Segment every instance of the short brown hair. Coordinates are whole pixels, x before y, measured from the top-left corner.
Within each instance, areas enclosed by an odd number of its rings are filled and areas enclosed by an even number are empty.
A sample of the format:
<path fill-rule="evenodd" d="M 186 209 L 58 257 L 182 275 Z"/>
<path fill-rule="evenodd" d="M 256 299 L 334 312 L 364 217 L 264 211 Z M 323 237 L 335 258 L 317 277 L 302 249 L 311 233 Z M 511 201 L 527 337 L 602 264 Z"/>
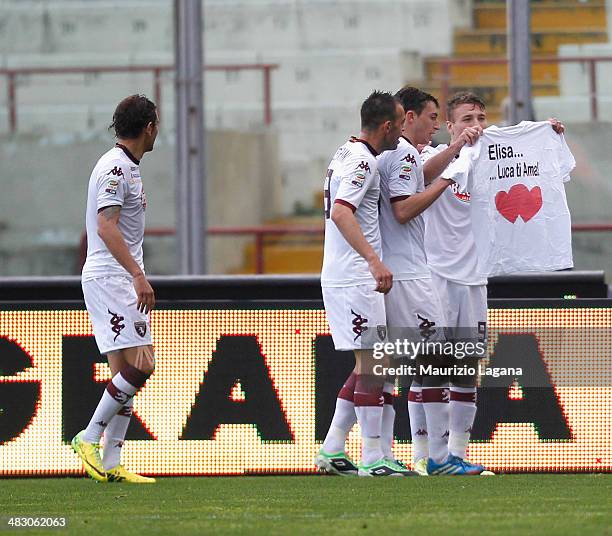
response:
<path fill-rule="evenodd" d="M 429 101 L 433 102 L 437 109 L 439 108 L 439 104 L 436 98 L 432 95 L 412 86 L 405 86 L 396 93 L 395 96 L 401 103 L 405 112 L 414 111 L 418 117 L 423 111 Z"/>
<path fill-rule="evenodd" d="M 118 104 L 114 113 L 112 122 L 108 129 L 114 129 L 116 137 L 120 139 L 134 139 L 139 137 L 139 136 L 149 123 L 156 124 L 157 120 L 156 108 L 155 104 L 144 95 L 136 94 L 125 98 Z"/>
<path fill-rule="evenodd" d="M 398 102 L 394 96 L 387 92 L 377 91 L 373 91 L 370 95 L 363 103 L 361 107 L 361 127 L 365 130 L 375 130 L 382 124 L 387 121 L 394 121 L 396 118 L 396 109 Z"/>
<path fill-rule="evenodd" d="M 447 120 L 452 121 L 454 110 L 461 105 L 466 104 L 472 104 L 486 111 L 486 106 L 484 100 L 479 96 L 472 92 L 466 91 L 456 93 L 448 99 L 446 107 L 446 116 Z"/>

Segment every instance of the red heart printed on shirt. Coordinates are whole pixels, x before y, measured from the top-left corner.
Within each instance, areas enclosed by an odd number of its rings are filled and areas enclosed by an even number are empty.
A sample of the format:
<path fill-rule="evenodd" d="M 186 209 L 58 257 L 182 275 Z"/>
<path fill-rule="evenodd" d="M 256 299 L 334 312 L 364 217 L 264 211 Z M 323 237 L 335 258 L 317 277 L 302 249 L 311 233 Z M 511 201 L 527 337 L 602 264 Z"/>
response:
<path fill-rule="evenodd" d="M 495 199 L 496 208 L 502 216 L 512 223 L 516 221 L 519 215 L 526 222 L 533 218 L 539 211 L 542 206 L 542 196 L 540 187 L 536 186 L 530 190 L 523 184 L 518 184 L 511 187 L 508 192 L 501 191 L 496 194 Z"/>

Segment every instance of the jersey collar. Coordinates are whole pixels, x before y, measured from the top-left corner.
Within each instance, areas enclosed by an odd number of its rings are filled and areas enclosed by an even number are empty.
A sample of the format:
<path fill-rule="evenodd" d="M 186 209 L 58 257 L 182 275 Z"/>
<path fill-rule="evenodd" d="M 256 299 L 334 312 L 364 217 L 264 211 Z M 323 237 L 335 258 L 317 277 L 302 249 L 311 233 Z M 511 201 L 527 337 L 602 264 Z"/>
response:
<path fill-rule="evenodd" d="M 375 158 L 379 153 L 366 141 L 357 137 L 353 136 L 352 135 L 349 141 L 354 143 L 356 142 L 360 142 L 364 144 L 372 154 Z"/>
<path fill-rule="evenodd" d="M 126 155 L 131 161 L 137 165 L 139 165 L 140 161 L 136 159 L 132 153 L 131 153 L 127 147 L 122 144 L 116 142 L 115 146 L 123 150 Z"/>
<path fill-rule="evenodd" d="M 406 141 L 412 146 L 416 148 L 416 147 L 411 141 L 411 140 L 406 137 L 407 136 L 401 135 L 402 138 Z"/>

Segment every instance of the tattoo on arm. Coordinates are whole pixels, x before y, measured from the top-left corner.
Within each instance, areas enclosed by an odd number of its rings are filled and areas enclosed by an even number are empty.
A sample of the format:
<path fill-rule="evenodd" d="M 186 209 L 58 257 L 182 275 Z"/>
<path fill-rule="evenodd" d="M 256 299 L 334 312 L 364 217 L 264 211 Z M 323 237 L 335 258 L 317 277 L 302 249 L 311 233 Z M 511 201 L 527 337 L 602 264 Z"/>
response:
<path fill-rule="evenodd" d="M 120 212 L 121 208 L 120 206 L 111 206 L 101 209 L 98 213 L 98 214 L 102 214 L 105 218 L 107 221 L 114 220 Z"/>

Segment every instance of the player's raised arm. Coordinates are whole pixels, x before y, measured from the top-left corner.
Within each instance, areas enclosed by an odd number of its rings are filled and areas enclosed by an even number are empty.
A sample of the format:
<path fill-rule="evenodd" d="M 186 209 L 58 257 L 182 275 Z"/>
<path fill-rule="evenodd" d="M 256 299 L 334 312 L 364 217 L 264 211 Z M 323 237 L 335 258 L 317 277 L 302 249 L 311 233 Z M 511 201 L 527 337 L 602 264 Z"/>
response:
<path fill-rule="evenodd" d="M 441 176 L 443 172 L 459 152 L 464 145 L 473 145 L 478 139 L 482 133 L 483 129 L 479 126 L 471 126 L 465 128 L 461 134 L 457 138 L 452 141 L 448 147 L 430 158 L 424 163 L 423 170 L 425 183 L 429 184 L 437 178 Z"/>
<path fill-rule="evenodd" d="M 391 206 L 395 217 L 401 225 L 415 218 L 428 208 L 444 191 L 454 181 L 440 177 L 433 182 L 425 191 L 408 196 L 404 198 L 396 198 L 391 200 Z"/>

